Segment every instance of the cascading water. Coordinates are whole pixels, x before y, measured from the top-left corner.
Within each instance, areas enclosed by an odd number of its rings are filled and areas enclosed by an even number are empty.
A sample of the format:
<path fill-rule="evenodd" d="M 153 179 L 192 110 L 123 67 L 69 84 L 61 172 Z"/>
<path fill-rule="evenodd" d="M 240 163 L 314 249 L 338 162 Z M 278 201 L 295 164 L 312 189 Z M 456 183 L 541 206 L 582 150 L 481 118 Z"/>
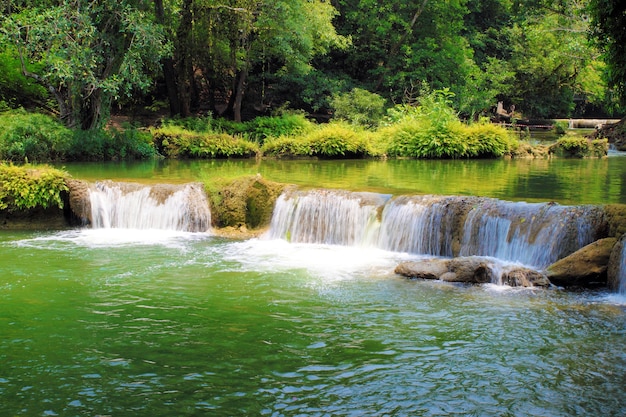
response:
<path fill-rule="evenodd" d="M 448 196 L 401 196 L 388 201 L 388 197 L 365 193 L 351 193 L 343 191 L 314 190 L 285 193 L 278 199 L 272 220 L 269 237 L 275 239 L 285 239 L 292 242 L 371 246 L 391 251 L 447 257 L 460 256 L 486 256 L 542 268 L 594 241 L 604 225 L 600 208 L 589 206 L 562 206 L 551 203 L 506 202 L 488 198 Z"/>
<path fill-rule="evenodd" d="M 322 190 L 284 192 L 276 202 L 270 228 L 269 239 L 283 239 L 296 243 L 316 243 L 342 245 L 367 245 L 371 240 L 376 228 L 379 209 L 388 197 L 372 193 L 353 193 L 342 191 Z"/>
<path fill-rule="evenodd" d="M 557 260 L 592 242 L 597 232 L 597 222 L 592 220 L 601 216 L 596 207 L 574 206 L 561 206 L 551 203 L 507 202 L 489 199 L 472 209 L 469 213 L 465 222 L 460 255 L 465 256 L 475 255 L 490 256 L 509 261 L 518 262 L 540 268 L 546 267 Z"/>
<path fill-rule="evenodd" d="M 618 289 L 619 293 L 625 297 L 626 297 L 626 242 L 622 246 L 621 260 L 620 258 L 619 263 L 619 267 L 617 273 L 618 284 L 619 282 Z"/>
<path fill-rule="evenodd" d="M 194 232 L 204 232 L 210 229 L 211 217 L 208 203 L 201 184 L 186 184 L 181 186 L 167 185 L 146 186 L 141 184 L 105 182 L 96 182 L 89 193 L 91 208 L 91 222 L 93 228 L 155 229 Z"/>
<path fill-rule="evenodd" d="M 460 199 L 453 197 L 429 196 L 405 196 L 394 199 L 384 207 L 378 245 L 385 250 L 440 256 L 453 256 L 452 242 L 454 225 L 457 215 L 453 201 Z"/>

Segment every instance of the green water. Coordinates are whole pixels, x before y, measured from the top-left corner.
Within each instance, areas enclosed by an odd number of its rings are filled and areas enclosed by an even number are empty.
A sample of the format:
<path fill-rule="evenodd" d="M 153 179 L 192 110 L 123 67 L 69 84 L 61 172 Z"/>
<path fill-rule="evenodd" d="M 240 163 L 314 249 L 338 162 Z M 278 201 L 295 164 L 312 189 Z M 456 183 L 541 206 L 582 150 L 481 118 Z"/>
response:
<path fill-rule="evenodd" d="M 291 244 L 268 240 L 232 241 L 201 234 L 113 229 L 76 229 L 58 232 L 0 231 L 0 416 L 452 416 L 623 416 L 626 408 L 626 298 L 600 291 L 573 292 L 462 285 L 406 280 L 393 274 L 394 266 L 409 255 L 357 248 Z M 349 161 L 335 162 L 229 161 L 70 165 L 66 167 L 76 178 L 94 180 L 107 178 L 147 182 L 182 182 L 259 173 L 272 180 L 310 186 L 401 193 L 463 194 L 487 195 L 508 200 L 558 201 L 565 204 L 624 202 L 626 158 L 585 161 Z"/>
<path fill-rule="evenodd" d="M 222 161 L 158 161 L 138 163 L 68 164 L 64 167 L 76 178 L 94 181 L 104 179 L 147 182 L 170 182 L 209 181 L 216 177 L 231 177 L 260 174 L 266 178 L 274 181 L 297 184 L 304 187 L 321 187 L 363 191 L 372 191 L 397 195 L 404 194 L 476 195 L 516 201 L 554 201 L 564 204 L 589 204 L 626 203 L 626 156 L 616 156 L 603 159 L 573 160 L 566 159 L 546 160 L 470 160 L 436 161 L 393 160 L 387 161 L 356 160 L 342 161 L 313 161 L 309 160 L 287 161 L 266 160 Z"/>
<path fill-rule="evenodd" d="M 480 286 L 464 286 L 402 279 L 392 274 L 393 266 L 407 255 L 352 248 L 289 244 L 281 241 L 256 240 L 239 242 L 192 234 L 165 235 L 119 230 L 73 230 L 59 233 L 1 232 L 0 237 L 0 416 L 198 416 L 203 415 L 332 416 L 437 416 L 441 415 L 478 416 L 619 416 L 626 410 L 626 300 L 601 292 L 579 293 Z"/>

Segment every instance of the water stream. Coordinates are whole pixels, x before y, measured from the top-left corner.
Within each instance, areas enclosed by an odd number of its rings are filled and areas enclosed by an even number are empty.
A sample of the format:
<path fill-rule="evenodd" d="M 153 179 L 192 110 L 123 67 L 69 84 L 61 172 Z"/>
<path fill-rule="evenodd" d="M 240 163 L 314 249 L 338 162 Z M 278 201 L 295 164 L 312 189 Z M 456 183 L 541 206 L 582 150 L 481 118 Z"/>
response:
<path fill-rule="evenodd" d="M 540 264 L 586 242 L 593 231 L 585 227 L 594 212 L 585 206 L 511 202 L 475 197 L 408 196 L 391 198 L 388 194 L 319 190 L 303 191 L 280 197 L 269 236 L 243 241 L 214 237 L 208 228 L 211 213 L 197 212 L 197 191 L 185 186 L 160 189 L 104 183 L 91 192 L 96 227 L 53 232 L 0 231 L 0 416 L 168 416 L 177 415 L 344 416 L 523 416 L 622 415 L 626 409 L 626 297 L 600 290 L 575 292 L 514 288 L 489 284 L 477 286 L 406 280 L 392 273 L 398 262 L 435 254 L 446 256 L 457 250 L 490 252 L 491 248 L 450 230 L 458 225 L 458 207 L 472 211 L 476 218 L 467 217 L 467 230 L 484 230 L 488 239 L 505 239 L 506 254 L 490 254 L 517 259 L 516 253 L 532 253 L 523 262 Z M 551 237 L 561 240 L 559 247 L 549 247 L 535 226 L 557 218 L 571 226 L 550 228 Z M 141 212 L 159 212 L 149 221 L 132 212 L 141 201 Z"/>

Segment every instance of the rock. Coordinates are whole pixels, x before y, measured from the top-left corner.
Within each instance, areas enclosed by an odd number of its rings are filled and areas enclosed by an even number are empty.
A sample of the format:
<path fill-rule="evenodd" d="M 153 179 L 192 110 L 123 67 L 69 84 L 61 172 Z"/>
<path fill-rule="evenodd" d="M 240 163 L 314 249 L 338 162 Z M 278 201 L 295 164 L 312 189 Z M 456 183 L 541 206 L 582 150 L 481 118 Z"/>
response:
<path fill-rule="evenodd" d="M 401 275 L 411 278 L 428 279 L 432 280 L 436 279 L 440 279 L 440 276 L 448 272 L 448 266 L 449 260 L 436 258 L 434 259 L 429 259 L 425 260 L 404 262 L 399 264 L 395 269 L 395 273 Z"/>
<path fill-rule="evenodd" d="M 546 275 L 538 271 L 523 267 L 513 267 L 513 268 L 505 271 L 502 275 L 502 284 L 517 287 L 549 287 L 551 284 Z"/>
<path fill-rule="evenodd" d="M 626 253 L 624 252 L 626 244 L 626 235 L 624 233 L 614 246 L 611 252 L 607 270 L 607 284 L 608 288 L 614 291 L 620 291 L 621 279 L 620 275 L 626 275 Z"/>
<path fill-rule="evenodd" d="M 546 270 L 546 277 L 554 284 L 560 286 L 585 286 L 583 287 L 595 286 L 606 283 L 607 279 L 607 270 L 611 251 L 618 239 L 612 238 L 604 238 L 596 241 L 563 258 L 549 266 Z"/>
<path fill-rule="evenodd" d="M 395 273 L 412 278 L 426 279 L 430 280 L 437 279 L 447 282 L 484 283 L 499 282 L 501 278 L 503 284 L 512 286 L 535 287 L 546 287 L 552 285 L 546 276 L 540 272 L 527 268 L 519 266 L 508 267 L 499 265 L 497 260 L 490 258 L 474 256 L 468 257 L 459 257 L 451 259 L 445 259 L 437 258 L 405 262 L 399 264 L 395 269 Z"/>
<path fill-rule="evenodd" d="M 495 275 L 493 262 L 487 258 L 469 256 L 471 257 L 459 257 L 452 259 L 448 265 L 449 271 L 456 274 L 455 282 L 478 283 L 489 283 L 494 281 Z"/>
<path fill-rule="evenodd" d="M 255 175 L 231 180 L 216 181 L 210 186 L 209 195 L 211 210 L 215 225 L 222 228 L 227 227 L 239 228 L 244 225 L 250 229 L 256 229 L 268 226 L 270 222 L 275 202 L 286 185 L 266 180 L 259 175 Z"/>
<path fill-rule="evenodd" d="M 87 224 L 91 223 L 91 204 L 89 194 L 90 185 L 88 182 L 74 179 L 69 179 L 65 181 L 69 189 L 69 208 L 73 217 L 78 218 L 78 223 Z"/>

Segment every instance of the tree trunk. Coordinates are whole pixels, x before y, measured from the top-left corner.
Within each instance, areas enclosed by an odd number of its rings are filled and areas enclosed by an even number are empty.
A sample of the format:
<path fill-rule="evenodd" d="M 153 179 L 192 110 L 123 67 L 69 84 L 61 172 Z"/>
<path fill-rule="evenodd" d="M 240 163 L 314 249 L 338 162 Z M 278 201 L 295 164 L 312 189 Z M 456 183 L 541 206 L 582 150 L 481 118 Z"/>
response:
<path fill-rule="evenodd" d="M 193 76 L 192 53 L 192 40 L 191 36 L 193 27 L 192 0 L 185 0 L 181 12 L 181 21 L 177 32 L 178 48 L 177 58 L 178 84 L 177 84 L 180 109 L 179 113 L 182 117 L 186 117 L 190 115 L 190 104 L 191 98 L 190 94 L 191 84 L 191 77 Z"/>
<path fill-rule="evenodd" d="M 238 73 L 238 79 L 235 93 L 234 106 L 233 104 L 234 120 L 236 122 L 241 122 L 242 120 L 241 111 L 243 99 L 245 84 L 248 76 L 247 65 Z"/>
<path fill-rule="evenodd" d="M 161 60 L 168 98 L 170 109 L 170 115 L 173 116 L 180 114 L 181 108 L 176 82 L 176 72 L 174 66 L 174 61 L 170 56 Z M 168 39 L 172 39 L 173 38 L 165 21 L 165 13 L 163 4 L 163 0 L 155 0 L 155 14 L 157 22 L 167 29 Z"/>

